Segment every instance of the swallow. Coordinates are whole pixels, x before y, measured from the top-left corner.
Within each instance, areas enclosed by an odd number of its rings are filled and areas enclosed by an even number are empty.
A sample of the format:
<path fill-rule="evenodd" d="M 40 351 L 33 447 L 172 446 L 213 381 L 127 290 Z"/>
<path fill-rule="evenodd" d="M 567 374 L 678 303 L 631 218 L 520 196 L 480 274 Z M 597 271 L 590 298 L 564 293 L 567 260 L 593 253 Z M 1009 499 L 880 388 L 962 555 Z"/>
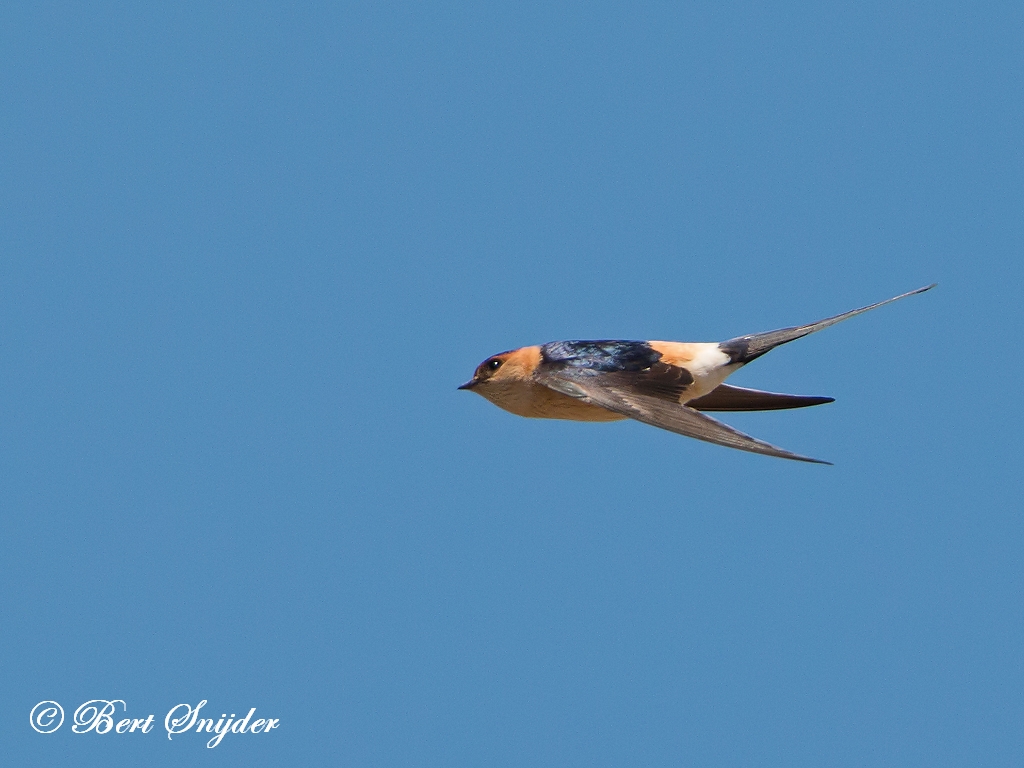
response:
<path fill-rule="evenodd" d="M 683 435 L 735 449 L 793 460 L 823 464 L 832 463 L 793 453 L 745 434 L 709 416 L 705 412 L 759 411 L 798 408 L 833 402 L 835 398 L 774 393 L 732 386 L 723 382 L 733 372 L 779 346 L 900 299 L 932 289 L 932 284 L 887 300 L 808 324 L 737 337 L 719 343 L 620 340 L 558 341 L 511 350 L 491 356 L 476 368 L 473 378 L 458 388 L 478 393 L 502 409 L 524 417 L 599 422 L 631 419 Z"/>

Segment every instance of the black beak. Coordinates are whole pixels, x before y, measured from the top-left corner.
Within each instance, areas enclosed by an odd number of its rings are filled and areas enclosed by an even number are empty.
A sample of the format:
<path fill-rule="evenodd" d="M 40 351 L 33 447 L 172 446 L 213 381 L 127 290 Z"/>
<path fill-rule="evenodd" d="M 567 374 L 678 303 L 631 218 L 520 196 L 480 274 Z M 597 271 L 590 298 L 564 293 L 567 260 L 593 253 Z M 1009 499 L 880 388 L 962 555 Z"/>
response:
<path fill-rule="evenodd" d="M 459 390 L 467 390 L 471 389 L 475 386 L 476 382 L 474 379 L 463 384 L 458 387 Z"/>

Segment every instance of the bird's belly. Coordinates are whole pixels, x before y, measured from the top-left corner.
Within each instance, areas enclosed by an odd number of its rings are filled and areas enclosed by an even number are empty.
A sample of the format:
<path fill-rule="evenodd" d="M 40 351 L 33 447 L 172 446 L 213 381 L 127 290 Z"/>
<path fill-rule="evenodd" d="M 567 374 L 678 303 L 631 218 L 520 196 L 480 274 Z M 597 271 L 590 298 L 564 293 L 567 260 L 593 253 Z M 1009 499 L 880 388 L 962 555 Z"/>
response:
<path fill-rule="evenodd" d="M 517 415 L 530 418 L 542 418 L 598 422 L 624 420 L 625 416 L 562 394 L 541 385 L 531 382 L 513 387 L 496 388 L 484 394 L 488 399 L 501 408 Z"/>

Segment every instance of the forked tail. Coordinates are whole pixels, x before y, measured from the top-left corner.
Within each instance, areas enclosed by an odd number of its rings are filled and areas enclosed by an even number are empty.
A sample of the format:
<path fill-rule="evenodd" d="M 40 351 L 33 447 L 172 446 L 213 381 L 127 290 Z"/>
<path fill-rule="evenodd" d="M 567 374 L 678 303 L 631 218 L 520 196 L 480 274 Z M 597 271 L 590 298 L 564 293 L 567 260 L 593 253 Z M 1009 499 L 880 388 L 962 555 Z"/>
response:
<path fill-rule="evenodd" d="M 816 332 L 847 319 L 909 296 L 921 293 L 936 287 L 934 283 L 929 285 L 872 305 L 846 312 L 811 324 L 738 337 L 720 343 L 719 348 L 730 356 L 732 363 L 746 364 L 778 346 Z"/>

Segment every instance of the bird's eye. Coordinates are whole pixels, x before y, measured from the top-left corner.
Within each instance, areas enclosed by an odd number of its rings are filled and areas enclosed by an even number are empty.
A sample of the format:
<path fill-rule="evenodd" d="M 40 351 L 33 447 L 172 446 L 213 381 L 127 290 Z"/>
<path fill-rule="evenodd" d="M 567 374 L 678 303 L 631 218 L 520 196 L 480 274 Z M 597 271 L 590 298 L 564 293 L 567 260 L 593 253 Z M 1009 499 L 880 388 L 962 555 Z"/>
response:
<path fill-rule="evenodd" d="M 486 367 L 489 371 L 493 372 L 497 370 L 501 367 L 503 361 L 499 359 L 492 359 L 486 363 Z"/>

